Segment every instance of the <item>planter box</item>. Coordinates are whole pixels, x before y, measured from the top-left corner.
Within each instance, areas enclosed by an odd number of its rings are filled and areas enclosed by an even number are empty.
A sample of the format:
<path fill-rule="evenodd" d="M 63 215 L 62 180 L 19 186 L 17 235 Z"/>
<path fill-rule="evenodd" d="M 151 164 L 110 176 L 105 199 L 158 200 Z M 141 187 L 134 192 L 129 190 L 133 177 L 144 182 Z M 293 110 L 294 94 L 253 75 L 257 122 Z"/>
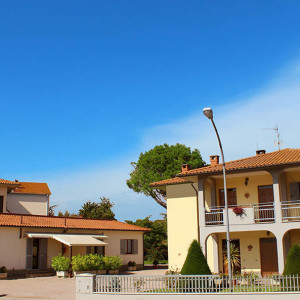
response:
<path fill-rule="evenodd" d="M 128 266 L 128 271 L 136 271 L 137 269 L 137 267 L 135 266 Z"/>
<path fill-rule="evenodd" d="M 86 273 L 93 274 L 97 274 L 97 270 L 88 270 L 84 271 L 76 271 L 72 272 L 74 273 L 74 276 L 76 276 L 80 274 L 88 274 Z"/>
<path fill-rule="evenodd" d="M 62 278 L 67 278 L 68 276 L 68 271 L 56 271 L 56 273 L 57 277 Z"/>
<path fill-rule="evenodd" d="M 119 274 L 119 270 L 117 269 L 115 270 L 108 270 L 108 274 L 111 275 L 115 275 Z"/>
<path fill-rule="evenodd" d="M 97 270 L 96 273 L 98 275 L 106 275 L 106 270 Z"/>
<path fill-rule="evenodd" d="M 4 279 L 7 278 L 7 273 L 0 273 L 0 279 Z"/>

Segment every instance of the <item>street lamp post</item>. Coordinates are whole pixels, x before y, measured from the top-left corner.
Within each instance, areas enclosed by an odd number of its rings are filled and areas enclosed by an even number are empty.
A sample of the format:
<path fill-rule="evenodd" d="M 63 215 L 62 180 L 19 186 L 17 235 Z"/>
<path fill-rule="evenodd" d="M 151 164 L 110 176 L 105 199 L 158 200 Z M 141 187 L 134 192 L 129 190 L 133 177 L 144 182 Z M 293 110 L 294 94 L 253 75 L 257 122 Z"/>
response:
<path fill-rule="evenodd" d="M 222 160 L 223 170 L 224 190 L 225 209 L 227 222 L 226 223 L 226 232 L 227 252 L 228 269 L 229 281 L 229 288 L 231 291 L 232 287 L 232 270 L 231 266 L 230 245 L 230 241 L 229 220 L 228 205 L 227 192 L 226 175 L 225 164 L 224 155 L 222 146 L 219 134 L 215 124 L 213 120 L 213 112 L 211 108 L 204 108 L 203 110 L 203 114 L 209 119 L 210 119 L 212 123 L 216 133 L 220 148 Z"/>

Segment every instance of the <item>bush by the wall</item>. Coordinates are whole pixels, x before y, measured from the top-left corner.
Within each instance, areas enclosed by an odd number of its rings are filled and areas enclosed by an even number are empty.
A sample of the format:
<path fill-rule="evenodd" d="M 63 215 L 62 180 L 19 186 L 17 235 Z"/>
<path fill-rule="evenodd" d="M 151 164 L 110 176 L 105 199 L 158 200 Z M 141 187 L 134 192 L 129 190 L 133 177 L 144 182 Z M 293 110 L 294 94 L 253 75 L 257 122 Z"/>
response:
<path fill-rule="evenodd" d="M 51 264 L 52 268 L 56 271 L 68 271 L 68 270 L 70 266 L 70 258 L 60 255 L 52 258 L 52 262 Z"/>
<path fill-rule="evenodd" d="M 283 275 L 299 275 L 300 277 L 300 247 L 296 244 L 294 244 L 291 248 L 288 253 L 284 270 Z"/>
<path fill-rule="evenodd" d="M 186 259 L 181 271 L 182 276 L 183 275 L 211 275 L 211 272 L 206 259 L 203 253 L 199 244 L 195 239 L 190 245 Z"/>
<path fill-rule="evenodd" d="M 102 259 L 104 259 L 104 263 L 106 271 L 107 270 L 115 270 L 119 268 L 122 264 L 123 259 L 117 256 L 106 256 Z"/>

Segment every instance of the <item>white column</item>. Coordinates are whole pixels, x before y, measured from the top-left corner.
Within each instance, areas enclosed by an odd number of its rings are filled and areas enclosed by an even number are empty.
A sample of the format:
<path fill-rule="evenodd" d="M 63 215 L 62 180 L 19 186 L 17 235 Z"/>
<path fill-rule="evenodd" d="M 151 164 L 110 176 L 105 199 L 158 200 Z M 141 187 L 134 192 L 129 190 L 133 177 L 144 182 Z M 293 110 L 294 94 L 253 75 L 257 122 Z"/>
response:
<path fill-rule="evenodd" d="M 275 172 L 271 172 L 271 173 L 273 180 L 273 187 L 274 199 L 275 217 L 275 222 L 279 224 L 283 223 L 282 222 L 281 200 L 280 189 L 280 175 L 281 171 L 273 171 Z"/>
<path fill-rule="evenodd" d="M 212 234 L 213 246 L 213 272 L 217 274 L 219 273 L 219 261 L 218 244 L 218 234 Z"/>
<path fill-rule="evenodd" d="M 284 256 L 283 239 L 283 235 L 281 234 L 277 234 L 279 235 L 276 235 L 277 244 L 277 248 L 278 264 L 278 271 L 281 275 L 283 273 L 284 267 Z"/>
<path fill-rule="evenodd" d="M 206 244 L 205 246 L 206 241 L 206 237 L 204 233 L 203 234 L 203 229 L 205 229 L 205 193 L 204 186 L 205 178 L 201 177 L 198 177 L 198 207 L 199 223 L 200 241 L 200 245 L 202 248 L 203 253 L 206 257 Z"/>

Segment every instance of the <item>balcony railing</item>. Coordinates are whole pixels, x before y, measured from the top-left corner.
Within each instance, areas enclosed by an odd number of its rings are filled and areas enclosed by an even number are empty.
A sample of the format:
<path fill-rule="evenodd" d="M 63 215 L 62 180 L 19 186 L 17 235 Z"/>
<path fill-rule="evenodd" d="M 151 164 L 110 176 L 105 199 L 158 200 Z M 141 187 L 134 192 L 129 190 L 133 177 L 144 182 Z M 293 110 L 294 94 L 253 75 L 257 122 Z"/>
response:
<path fill-rule="evenodd" d="M 282 202 L 281 206 L 282 208 L 282 220 L 285 221 L 300 221 L 300 200 L 295 200 L 297 201 L 286 202 Z"/>
<path fill-rule="evenodd" d="M 275 220 L 274 207 L 274 203 L 266 203 L 262 204 L 253 204 L 245 205 L 229 206 L 229 221 L 231 225 L 251 224 L 267 222 L 274 222 Z M 207 208 L 205 212 L 205 224 L 208 226 L 215 225 L 213 226 L 220 225 L 225 225 L 225 208 L 221 206 L 219 207 L 215 207 Z M 243 214 L 237 215 L 234 213 L 233 208 L 238 206 L 243 208 Z M 299 203 L 299 212 L 300 210 L 300 201 Z"/>

